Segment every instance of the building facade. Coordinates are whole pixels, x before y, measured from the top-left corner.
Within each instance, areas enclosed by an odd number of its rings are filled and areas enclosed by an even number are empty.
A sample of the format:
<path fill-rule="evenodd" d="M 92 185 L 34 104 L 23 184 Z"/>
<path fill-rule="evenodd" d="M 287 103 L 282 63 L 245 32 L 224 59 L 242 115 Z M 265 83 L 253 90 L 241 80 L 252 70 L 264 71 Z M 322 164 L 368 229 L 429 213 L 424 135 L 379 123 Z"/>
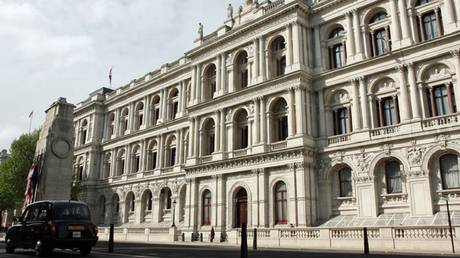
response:
<path fill-rule="evenodd" d="M 180 59 L 114 90 L 102 89 L 91 94 L 88 99 L 78 104 L 74 113 L 75 137 L 74 174 L 81 187 L 80 197 L 92 207 L 94 220 L 103 225 L 116 222 L 123 234 L 134 233 L 149 235 L 175 225 L 178 233 L 184 233 L 186 240 L 194 233 L 208 233 L 212 228 L 225 239 L 236 239 L 241 225 L 260 229 L 261 237 L 324 239 L 323 230 L 341 229 L 344 233 L 330 233 L 328 238 L 353 235 L 346 228 L 365 226 L 376 227 L 379 236 L 385 235 L 384 228 L 446 225 L 446 199 L 450 202 L 452 211 L 460 209 L 460 120 L 457 105 L 460 101 L 460 3 L 452 0 L 328 0 L 316 1 L 282 0 L 263 2 L 246 0 L 237 11 L 229 5 L 227 22 L 213 33 L 204 36 L 201 26 L 195 47 Z M 392 228 L 389 234 L 395 237 L 398 229 Z M 447 229 L 440 227 L 443 238 Z"/>

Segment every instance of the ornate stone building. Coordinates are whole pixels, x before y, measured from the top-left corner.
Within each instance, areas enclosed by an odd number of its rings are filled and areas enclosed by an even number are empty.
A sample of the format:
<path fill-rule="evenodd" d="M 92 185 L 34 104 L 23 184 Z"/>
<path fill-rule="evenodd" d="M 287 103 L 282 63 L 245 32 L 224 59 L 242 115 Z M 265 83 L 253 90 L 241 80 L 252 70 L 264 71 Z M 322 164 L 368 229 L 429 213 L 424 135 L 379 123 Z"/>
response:
<path fill-rule="evenodd" d="M 326 0 L 318 1 L 282 0 L 263 2 L 247 0 L 236 11 L 229 5 L 227 21 L 213 33 L 205 36 L 201 25 L 195 47 L 180 59 L 114 90 L 104 88 L 91 94 L 89 98 L 76 106 L 74 120 L 76 131 L 74 164 L 75 176 L 82 186 L 81 198 L 89 203 L 95 220 L 103 226 L 113 222 L 121 226 L 116 233 L 126 238 L 150 240 L 154 236 L 168 236 L 168 228 L 175 224 L 174 238 L 183 232 L 187 241 L 194 233 L 204 233 L 206 237 L 213 226 L 219 236 L 230 241 L 237 239 L 240 225 L 246 222 L 249 228 L 259 228 L 259 239 L 289 244 L 304 240 L 317 247 L 336 246 L 334 240 L 359 239 L 362 235 L 354 227 L 369 226 L 373 239 L 381 239 L 381 248 L 396 248 L 388 239 L 427 238 L 441 241 L 448 236 L 445 198 L 449 199 L 452 211 L 460 209 L 460 172 L 458 163 L 460 152 L 460 118 L 456 108 L 460 100 L 460 2 L 452 0 Z"/>

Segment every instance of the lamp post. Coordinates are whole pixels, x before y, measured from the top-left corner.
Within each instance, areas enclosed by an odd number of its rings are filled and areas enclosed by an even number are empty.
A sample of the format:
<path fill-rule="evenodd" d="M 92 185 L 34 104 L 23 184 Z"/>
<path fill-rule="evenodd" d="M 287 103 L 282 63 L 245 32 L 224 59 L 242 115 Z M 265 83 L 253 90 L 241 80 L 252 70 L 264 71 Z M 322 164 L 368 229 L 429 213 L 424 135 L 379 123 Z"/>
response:
<path fill-rule="evenodd" d="M 449 231 L 451 241 L 452 251 L 454 254 L 455 252 L 454 242 L 453 238 L 452 225 L 450 213 L 448 198 L 442 197 L 439 199 L 447 201 L 446 202 L 447 216 L 448 217 Z"/>
<path fill-rule="evenodd" d="M 175 210 L 176 200 L 174 199 L 173 203 L 172 218 L 172 227 L 175 227 Z"/>

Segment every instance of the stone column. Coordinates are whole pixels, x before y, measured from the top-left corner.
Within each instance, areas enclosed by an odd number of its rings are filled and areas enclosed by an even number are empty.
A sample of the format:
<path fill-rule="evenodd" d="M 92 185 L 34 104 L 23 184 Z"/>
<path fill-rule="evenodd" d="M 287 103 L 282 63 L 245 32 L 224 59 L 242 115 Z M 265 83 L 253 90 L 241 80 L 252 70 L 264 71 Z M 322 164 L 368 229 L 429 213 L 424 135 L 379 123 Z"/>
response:
<path fill-rule="evenodd" d="M 408 94 L 407 89 L 407 83 L 405 75 L 404 66 L 402 65 L 397 67 L 398 71 L 399 71 L 400 85 L 401 102 L 399 106 L 399 107 L 401 122 L 405 122 L 410 121 L 411 117 L 410 112 L 411 112 Z"/>
<path fill-rule="evenodd" d="M 192 178 L 191 180 L 191 184 L 190 189 L 191 190 L 190 195 L 190 224 L 194 231 L 196 230 L 198 219 L 197 221 L 198 203 L 198 184 L 196 178 Z"/>
<path fill-rule="evenodd" d="M 288 104 L 289 108 L 288 113 L 288 119 L 289 123 L 288 127 L 289 131 L 289 137 L 291 137 L 295 135 L 296 124 L 295 117 L 294 94 L 294 89 L 292 88 L 288 90 Z"/>
<path fill-rule="evenodd" d="M 360 117 L 361 117 L 359 107 L 359 97 L 358 93 L 359 93 L 358 85 L 358 81 L 357 79 L 353 79 L 351 83 L 352 83 L 352 93 L 353 97 L 352 108 L 352 127 L 353 133 L 361 128 L 361 124 Z"/>
<path fill-rule="evenodd" d="M 217 175 L 217 190 L 216 188 L 217 196 L 217 215 L 216 213 L 217 221 L 217 229 L 221 230 L 225 230 L 226 212 L 226 183 L 223 175 Z"/>
<path fill-rule="evenodd" d="M 194 134 L 195 132 L 194 139 L 194 155 L 197 159 L 201 154 L 200 149 L 201 142 L 200 141 L 200 119 L 197 117 L 195 121 L 195 125 Z"/>
<path fill-rule="evenodd" d="M 319 25 L 318 25 L 314 27 L 314 38 L 315 60 L 315 68 L 317 71 L 321 71 L 322 69 L 323 64 L 322 64 L 321 45 L 320 30 Z"/>
<path fill-rule="evenodd" d="M 350 12 L 346 12 L 347 26 L 347 43 L 346 45 L 348 57 L 347 56 L 347 61 L 350 60 L 350 62 L 353 58 L 355 54 L 355 48 L 356 48 L 355 44 L 355 40 L 353 32 L 353 20 L 352 13 Z"/>
<path fill-rule="evenodd" d="M 177 139 L 176 143 L 176 147 L 175 164 L 176 166 L 182 163 L 180 159 L 181 155 L 180 154 L 183 147 L 183 142 L 182 135 L 180 129 L 176 130 L 176 139 Z"/>
<path fill-rule="evenodd" d="M 445 34 L 447 34 L 455 31 L 456 29 L 456 25 L 455 16 L 454 12 L 455 12 L 452 0 L 444 0 L 444 4 L 445 5 L 441 6 L 443 13 L 443 19 Z M 459 4 L 457 0 L 457 4 Z"/>
<path fill-rule="evenodd" d="M 161 120 L 164 124 L 167 120 L 167 94 L 165 88 L 161 89 L 161 97 L 160 102 L 161 108 L 160 106 L 161 116 Z"/>
<path fill-rule="evenodd" d="M 319 135 L 322 137 L 328 136 L 327 135 L 325 123 L 325 118 L 324 113 L 325 115 L 325 110 L 323 90 L 321 89 L 319 90 L 318 91 L 318 98 L 319 114 L 324 114 L 318 116 L 319 118 L 319 128 L 320 130 Z"/>
<path fill-rule="evenodd" d="M 454 50 L 456 51 L 452 51 L 451 54 L 453 56 L 455 65 L 456 65 L 456 79 L 457 80 L 453 81 L 453 86 L 455 98 L 455 102 L 458 103 L 460 103 L 460 50 Z M 456 5 L 460 5 L 459 1 Z M 460 12 L 459 15 L 460 17 Z"/>
<path fill-rule="evenodd" d="M 200 103 L 202 99 L 202 80 L 201 71 L 201 67 L 199 64 L 197 67 L 196 88 L 196 99 L 197 103 Z"/>
<path fill-rule="evenodd" d="M 311 93 L 310 89 L 305 89 L 305 102 L 306 122 L 306 129 L 307 135 L 311 136 L 313 135 L 312 120 L 313 122 L 312 115 L 312 100 Z"/>
<path fill-rule="evenodd" d="M 359 16 L 358 10 L 354 9 L 352 10 L 353 14 L 353 21 L 354 33 L 356 45 L 356 51 L 355 55 L 356 55 L 355 59 L 358 60 L 362 60 L 363 58 L 363 39 L 361 38 Z"/>
<path fill-rule="evenodd" d="M 310 189 L 312 185 L 310 181 L 310 177 L 306 175 L 309 173 L 306 171 L 306 167 L 304 167 L 308 165 L 303 162 L 295 163 L 295 172 L 296 192 L 294 198 L 298 199 L 297 200 L 297 204 L 296 208 L 298 221 L 296 227 L 305 227 L 309 226 L 309 218 L 311 217 L 310 210 L 310 201 L 312 196 L 307 192 L 314 191 L 314 189 Z"/>
<path fill-rule="evenodd" d="M 257 38 L 253 40 L 254 52 L 254 56 L 253 75 L 253 80 L 251 80 L 255 83 L 258 82 L 258 78 L 260 77 L 260 48 L 259 39 Z"/>
<path fill-rule="evenodd" d="M 296 120 L 296 131 L 297 135 L 305 136 L 306 134 L 306 126 L 307 128 L 306 121 L 306 117 L 305 98 L 304 87 L 303 87 L 299 85 L 295 89 L 295 100 Z"/>
<path fill-rule="evenodd" d="M 296 22 L 293 22 L 290 27 L 291 27 L 292 33 L 292 51 L 293 57 L 292 61 L 294 66 L 293 69 L 298 70 L 296 69 L 300 69 L 300 62 L 301 58 L 300 45 L 301 47 L 300 40 L 300 31 L 299 33 L 300 26 L 301 25 Z"/>
<path fill-rule="evenodd" d="M 370 128 L 369 117 L 369 106 L 367 100 L 367 89 L 365 79 L 364 77 L 359 77 L 359 91 L 361 108 L 362 116 L 362 128 L 364 129 L 368 129 Z"/>
<path fill-rule="evenodd" d="M 306 27 L 305 29 L 306 33 L 306 38 L 307 46 L 306 51 L 308 58 L 308 67 L 311 68 L 315 68 L 313 67 L 314 65 L 313 46 L 311 29 L 310 27 Z"/>
<path fill-rule="evenodd" d="M 227 79 L 227 72 L 226 61 L 227 63 L 226 56 L 227 58 L 226 53 L 222 53 L 224 54 L 221 54 L 222 64 L 221 73 L 222 71 L 221 80 L 221 89 L 223 94 L 227 93 L 228 92 Z"/>
<path fill-rule="evenodd" d="M 417 87 L 416 80 L 416 76 L 415 72 L 414 65 L 413 63 L 409 63 L 407 66 L 408 72 L 408 78 L 410 90 L 410 95 L 412 111 L 412 117 L 414 120 L 418 120 L 421 118 L 420 109 L 421 108 L 420 104 L 419 93 Z"/>
<path fill-rule="evenodd" d="M 192 230 L 192 218 L 191 214 L 192 214 L 191 202 L 192 198 L 191 199 L 192 191 L 192 186 L 191 188 L 192 182 L 192 178 L 188 178 L 187 181 L 186 193 L 185 202 L 185 209 L 184 224 L 186 229 Z M 158 200 L 154 203 L 158 205 L 153 205 L 154 207 L 152 208 L 155 208 L 155 206 L 159 206 L 159 204 L 158 199 L 156 199 Z M 155 197 L 158 198 L 157 196 L 153 195 L 154 199 Z"/>
<path fill-rule="evenodd" d="M 216 75 L 216 95 L 218 96 L 222 95 L 222 81 L 221 77 L 222 73 L 221 71 L 223 64 L 222 65 L 222 60 L 221 55 L 217 55 L 216 60 L 217 58 Z"/>
<path fill-rule="evenodd" d="M 400 48 L 401 32 L 401 28 L 398 16 L 397 0 L 390 0 L 391 6 L 391 25 L 392 31 L 391 35 L 393 48 L 396 49 Z"/>
<path fill-rule="evenodd" d="M 455 2 L 456 12 L 456 16 L 458 24 L 457 26 L 460 26 L 460 4 L 457 0 L 457 2 Z"/>
<path fill-rule="evenodd" d="M 293 63 L 293 31 L 292 24 L 288 24 L 286 27 L 287 33 L 288 31 L 287 44 L 287 48 L 286 63 L 286 67 L 290 70 Z"/>
<path fill-rule="evenodd" d="M 261 36 L 259 39 L 259 45 L 260 63 L 260 68 L 261 77 L 260 81 L 265 81 L 267 78 L 267 65 L 265 51 L 266 53 L 265 44 L 265 37 Z"/>
<path fill-rule="evenodd" d="M 265 144 L 268 142 L 267 139 L 267 118 L 266 105 L 266 101 L 264 97 L 262 95 L 260 98 L 260 107 L 261 111 L 260 120 L 261 128 L 260 132 L 261 136 L 261 142 Z"/>
<path fill-rule="evenodd" d="M 412 38 L 410 34 L 409 19 L 406 2 L 405 0 L 398 0 L 398 4 L 400 15 L 401 22 L 402 40 L 401 45 L 402 47 L 407 46 L 413 43 L 413 42 Z"/>
<path fill-rule="evenodd" d="M 134 116 L 135 112 L 134 107 L 134 103 L 130 103 L 129 105 L 128 122 L 127 133 L 129 133 L 133 131 L 134 129 L 134 124 L 135 126 L 134 120 Z"/>
<path fill-rule="evenodd" d="M 165 148 L 165 139 L 164 135 L 160 135 L 159 138 L 158 154 L 157 155 L 159 156 L 157 161 L 158 163 L 156 167 L 157 168 L 163 168 L 164 166 Z"/>
<path fill-rule="evenodd" d="M 220 141 L 221 135 L 221 131 L 220 126 L 221 128 L 221 123 L 220 118 L 221 120 L 220 111 L 216 111 L 215 114 L 215 151 L 217 152 L 221 152 L 221 139 Z"/>
<path fill-rule="evenodd" d="M 368 175 L 367 172 L 361 172 L 359 176 L 357 176 L 354 180 L 355 185 L 356 197 L 358 208 L 358 216 L 364 218 L 376 218 L 378 214 L 377 213 L 376 192 L 375 188 L 374 181 L 371 176 Z"/>
<path fill-rule="evenodd" d="M 109 152 L 111 152 L 111 159 L 110 163 L 111 161 L 110 171 L 108 177 L 114 177 L 116 172 L 116 167 L 117 159 L 116 154 L 117 154 L 115 150 L 116 149 L 113 149 Z"/>
<path fill-rule="evenodd" d="M 194 64 L 192 72 L 191 85 L 191 98 L 192 106 L 195 102 L 196 103 L 197 96 L 196 92 L 197 84 L 197 66 L 195 65 Z"/>
<path fill-rule="evenodd" d="M 190 117 L 189 141 L 188 145 L 189 151 L 188 149 L 189 157 L 193 157 L 195 156 L 194 153 L 195 140 L 194 138 L 195 134 L 194 129 L 195 131 L 195 127 L 196 119 L 192 117 L 191 119 Z"/>
<path fill-rule="evenodd" d="M 254 107 L 254 135 L 253 139 L 255 144 L 261 143 L 260 142 L 260 103 L 258 98 L 254 98 L 256 99 L 253 99 Z"/>
<path fill-rule="evenodd" d="M 220 131 L 221 137 L 220 136 L 221 144 L 220 142 L 221 150 L 223 152 L 227 151 L 226 150 L 226 139 L 227 137 L 226 132 L 226 128 L 225 124 L 226 120 L 225 113 L 225 109 L 221 109 L 219 112 L 220 118 L 220 123 L 221 123 L 220 127 L 221 133 Z"/>

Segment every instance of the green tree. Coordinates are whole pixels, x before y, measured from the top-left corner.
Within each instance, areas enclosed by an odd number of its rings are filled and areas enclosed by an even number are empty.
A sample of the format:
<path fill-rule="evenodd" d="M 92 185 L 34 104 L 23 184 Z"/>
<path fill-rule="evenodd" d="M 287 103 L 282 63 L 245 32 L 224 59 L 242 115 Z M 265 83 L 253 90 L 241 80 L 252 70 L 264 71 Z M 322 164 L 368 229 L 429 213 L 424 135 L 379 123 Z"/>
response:
<path fill-rule="evenodd" d="M 23 203 L 27 176 L 34 157 L 36 145 L 39 135 L 39 131 L 36 131 L 30 134 L 24 134 L 12 142 L 10 149 L 10 157 L 0 165 L 0 219 L 3 211 L 9 209 L 15 209 Z"/>

